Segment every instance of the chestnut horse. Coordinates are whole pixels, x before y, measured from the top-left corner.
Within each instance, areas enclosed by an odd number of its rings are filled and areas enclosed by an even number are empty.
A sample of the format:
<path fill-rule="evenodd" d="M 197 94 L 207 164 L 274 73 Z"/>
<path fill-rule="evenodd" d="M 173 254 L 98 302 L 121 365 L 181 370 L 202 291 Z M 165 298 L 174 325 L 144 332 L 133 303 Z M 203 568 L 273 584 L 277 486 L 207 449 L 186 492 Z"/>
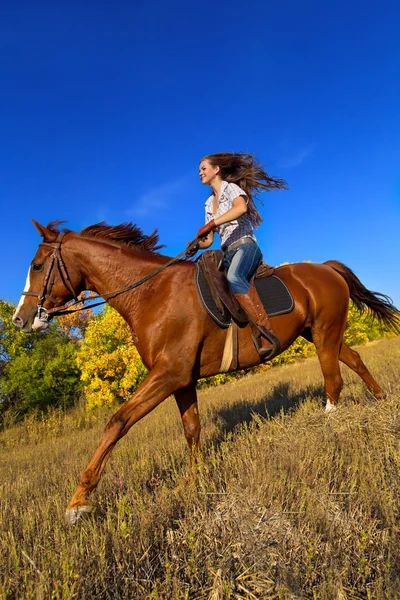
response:
<path fill-rule="evenodd" d="M 219 374 L 227 332 L 216 325 L 201 304 L 195 285 L 195 264 L 188 260 L 179 260 L 150 279 L 145 278 L 170 260 L 159 253 L 157 232 L 145 237 L 140 229 L 130 223 L 112 227 L 102 223 L 87 227 L 79 233 L 66 230 L 60 234 L 56 221 L 45 227 L 33 221 L 43 239 L 30 266 L 24 291 L 13 318 L 13 323 L 23 331 L 39 330 L 47 327 L 47 316 L 85 290 L 93 291 L 104 298 L 120 313 L 130 327 L 135 345 L 149 373 L 134 395 L 111 418 L 67 508 L 67 521 L 73 525 L 82 514 L 90 511 L 88 496 L 96 487 L 113 448 L 132 426 L 173 393 L 176 398 L 191 456 L 199 448 L 200 424 L 195 382 L 200 378 Z M 342 385 L 339 359 L 360 376 L 378 400 L 384 393 L 371 375 L 356 351 L 348 347 L 343 341 L 350 297 L 359 309 L 366 308 L 384 324 L 398 330 L 398 311 L 386 296 L 368 291 L 347 266 L 335 261 L 322 264 L 299 263 L 282 266 L 276 272 L 290 290 L 294 299 L 294 310 L 290 313 L 272 318 L 273 329 L 280 341 L 282 352 L 301 334 L 315 344 L 323 375 L 328 411 L 337 404 Z M 261 361 L 254 345 L 250 326 L 239 329 L 239 369 L 255 366 Z M 144 278 L 148 279 L 140 287 L 119 293 L 131 283 Z"/>

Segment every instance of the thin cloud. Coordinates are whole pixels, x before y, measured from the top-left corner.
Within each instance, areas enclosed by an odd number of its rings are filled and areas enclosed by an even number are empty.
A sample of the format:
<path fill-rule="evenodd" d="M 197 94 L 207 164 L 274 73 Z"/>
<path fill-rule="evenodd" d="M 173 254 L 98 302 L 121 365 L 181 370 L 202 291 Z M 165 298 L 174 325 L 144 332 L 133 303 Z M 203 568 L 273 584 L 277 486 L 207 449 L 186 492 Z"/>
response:
<path fill-rule="evenodd" d="M 172 181 L 150 189 L 141 195 L 137 201 L 132 206 L 126 210 L 126 215 L 130 217 L 142 217 L 154 214 L 155 211 L 162 211 L 166 209 L 170 210 L 171 202 L 177 199 L 188 187 L 191 176 L 185 176 L 185 177 Z"/>
<path fill-rule="evenodd" d="M 299 150 L 294 154 L 284 159 L 279 162 L 279 166 L 283 168 L 294 168 L 300 166 L 308 156 L 310 156 L 314 150 L 313 146 L 303 148 Z"/>

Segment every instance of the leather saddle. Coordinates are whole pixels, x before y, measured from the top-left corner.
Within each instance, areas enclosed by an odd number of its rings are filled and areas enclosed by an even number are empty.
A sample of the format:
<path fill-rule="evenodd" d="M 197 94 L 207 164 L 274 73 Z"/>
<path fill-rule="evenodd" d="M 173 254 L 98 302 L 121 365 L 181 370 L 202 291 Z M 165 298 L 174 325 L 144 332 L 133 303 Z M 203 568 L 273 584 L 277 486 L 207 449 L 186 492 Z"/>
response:
<path fill-rule="evenodd" d="M 211 250 L 202 253 L 198 260 L 200 264 L 205 278 L 209 285 L 211 294 L 217 307 L 218 307 L 222 314 L 230 314 L 236 322 L 244 325 L 248 323 L 248 318 L 231 291 L 224 271 L 221 267 L 223 256 L 222 250 Z M 254 279 L 271 277 L 274 273 L 276 268 L 262 262 L 257 269 L 255 274 L 252 279 L 251 283 L 254 284 Z"/>

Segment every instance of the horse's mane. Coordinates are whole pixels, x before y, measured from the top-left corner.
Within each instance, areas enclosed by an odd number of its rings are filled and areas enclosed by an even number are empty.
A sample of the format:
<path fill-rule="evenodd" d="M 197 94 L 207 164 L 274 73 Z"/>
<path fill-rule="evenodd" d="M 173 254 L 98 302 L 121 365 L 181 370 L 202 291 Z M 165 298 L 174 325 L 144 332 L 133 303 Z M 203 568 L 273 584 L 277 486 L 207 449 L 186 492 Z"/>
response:
<path fill-rule="evenodd" d="M 122 246 L 134 247 L 138 249 L 154 252 L 156 252 L 165 246 L 158 244 L 159 238 L 157 230 L 154 230 L 152 234 L 146 236 L 140 228 L 131 223 L 123 223 L 115 226 L 109 225 L 103 221 L 85 228 L 80 231 L 80 235 L 87 237 L 91 237 L 100 238 L 111 241 Z M 65 221 L 53 221 L 48 224 L 47 228 L 56 233 L 60 233 L 59 226 Z M 66 232 L 72 231 L 64 228 L 62 232 Z"/>

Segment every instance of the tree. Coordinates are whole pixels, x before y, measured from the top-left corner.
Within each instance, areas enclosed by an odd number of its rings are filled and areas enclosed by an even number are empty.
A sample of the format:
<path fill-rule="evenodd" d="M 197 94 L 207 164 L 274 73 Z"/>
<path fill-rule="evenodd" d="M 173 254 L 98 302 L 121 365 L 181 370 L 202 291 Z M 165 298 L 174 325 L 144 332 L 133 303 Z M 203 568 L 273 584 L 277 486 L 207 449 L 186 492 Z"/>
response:
<path fill-rule="evenodd" d="M 58 317 L 56 321 L 57 325 L 61 332 L 74 342 L 77 342 L 83 339 L 87 327 L 93 316 L 93 310 L 90 308 L 82 310 L 78 310 L 69 314 Z M 76 305 L 72 303 L 75 309 L 84 307 L 84 301 L 96 295 L 91 292 L 84 292 L 78 297 L 81 302 Z"/>
<path fill-rule="evenodd" d="M 15 359 L 9 361 L 5 369 L 5 376 L 2 388 L 5 393 L 11 395 L 14 401 L 13 408 L 21 413 L 25 413 L 33 409 L 44 409 L 49 406 L 60 406 L 64 408 L 73 405 L 81 390 L 80 371 L 76 363 L 76 348 L 64 335 L 55 330 L 46 335 L 37 334 L 37 338 L 31 350 L 20 353 Z"/>
<path fill-rule="evenodd" d="M 54 320 L 46 332 L 26 334 L 20 331 L 12 324 L 12 317 L 16 307 L 9 303 L 0 300 L 0 371 L 1 375 L 0 394 L 0 414 L 11 408 L 16 412 L 22 415 L 36 408 L 43 409 L 50 405 L 66 407 L 72 405 L 81 391 L 80 372 L 76 362 L 76 347 L 60 329 Z"/>
<path fill-rule="evenodd" d="M 347 324 L 344 336 L 344 340 L 349 346 L 363 344 L 376 339 L 384 337 L 391 337 L 397 334 L 382 326 L 377 319 L 372 317 L 367 310 L 361 314 L 351 300 L 350 304 Z"/>
<path fill-rule="evenodd" d="M 0 360 L 7 361 L 24 351 L 32 347 L 35 334 L 25 334 L 12 324 L 12 317 L 16 309 L 16 307 L 10 303 L 0 299 Z"/>
<path fill-rule="evenodd" d="M 129 327 L 118 313 L 108 305 L 92 318 L 88 325 L 77 355 L 77 363 L 82 373 L 81 377 L 84 384 L 84 390 L 88 409 L 100 406 L 110 406 L 115 403 L 127 400 L 145 377 L 147 372 L 132 341 Z"/>
<path fill-rule="evenodd" d="M 351 300 L 350 303 L 348 315 L 346 328 L 344 334 L 344 340 L 348 346 L 366 344 L 369 340 L 367 333 L 367 325 L 366 321 L 365 316 L 360 314 L 360 313 L 355 306 Z"/>

